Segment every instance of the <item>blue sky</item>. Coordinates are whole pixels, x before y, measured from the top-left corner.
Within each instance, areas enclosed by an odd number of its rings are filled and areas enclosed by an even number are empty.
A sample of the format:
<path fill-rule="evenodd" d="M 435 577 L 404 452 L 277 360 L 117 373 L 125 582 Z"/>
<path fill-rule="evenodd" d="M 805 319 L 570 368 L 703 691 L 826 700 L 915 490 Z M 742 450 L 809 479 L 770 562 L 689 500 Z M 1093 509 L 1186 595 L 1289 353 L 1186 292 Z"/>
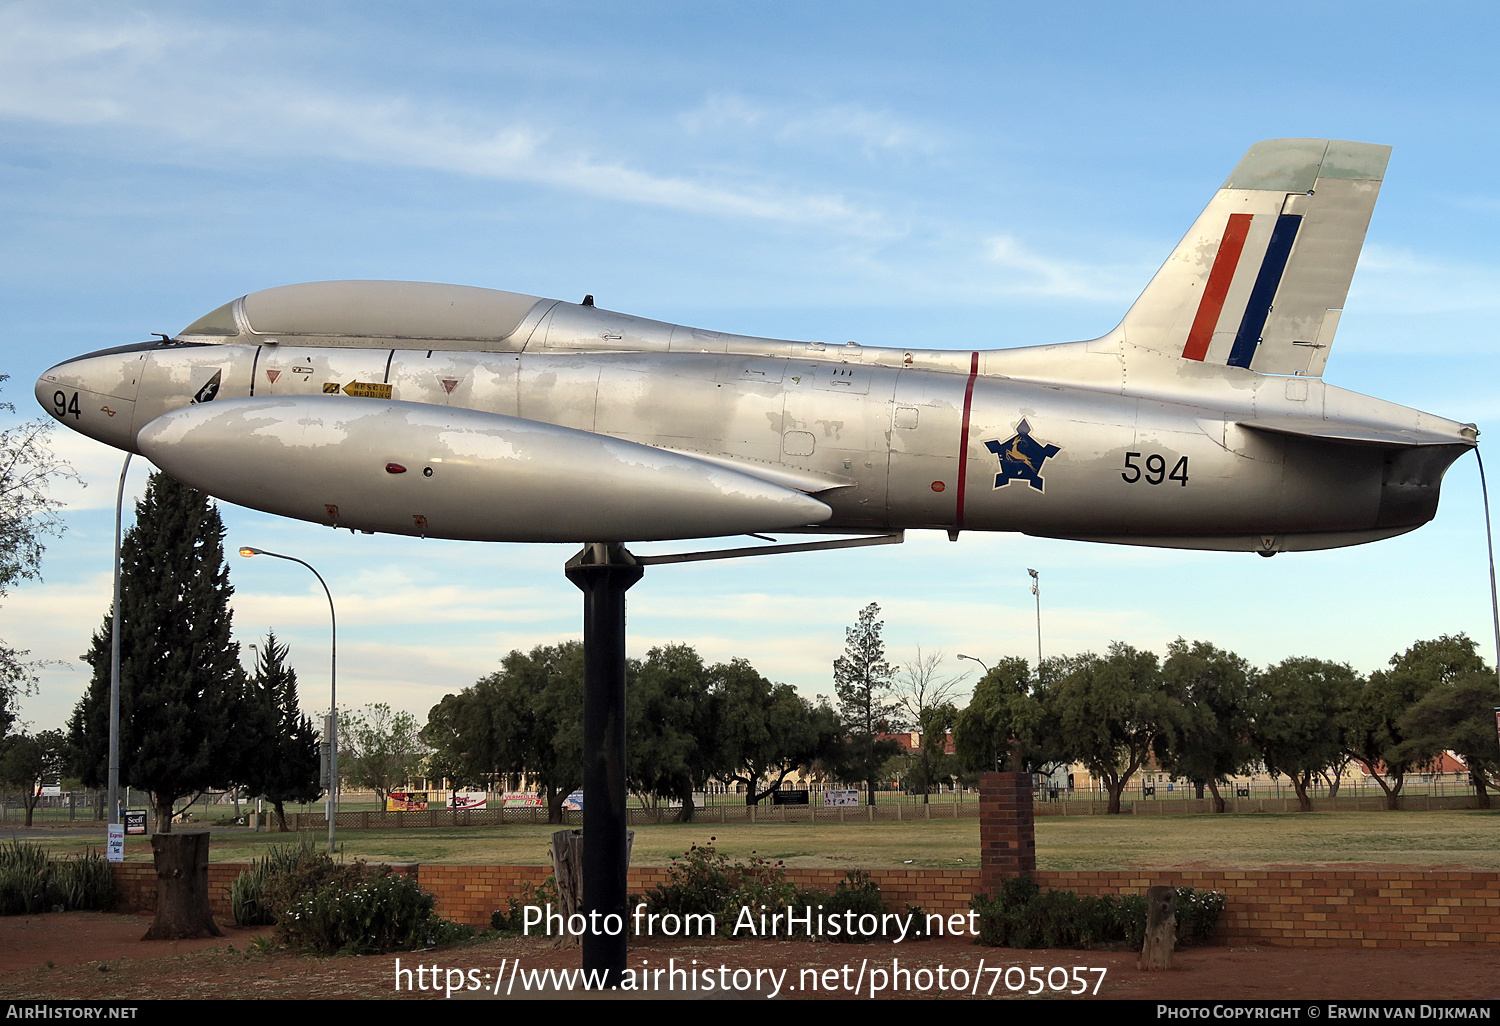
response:
<path fill-rule="evenodd" d="M 273 285 L 338 277 L 451 281 L 574 300 L 593 292 L 601 306 L 719 330 L 890 346 L 999 347 L 1093 337 L 1110 329 L 1249 144 L 1265 137 L 1314 136 L 1388 143 L 1396 148 L 1326 375 L 1327 381 L 1500 432 L 1497 233 L 1495 11 L 1488 5 L 1214 5 L 769 3 L 148 4 L 0 3 L 0 364 L 17 419 L 38 417 L 30 385 L 44 368 L 71 355 L 176 330 L 230 298 Z M 1174 636 L 1210 639 L 1262 664 L 1298 654 L 1337 659 L 1369 672 L 1415 640 L 1461 630 L 1492 644 L 1476 464 L 1467 457 L 1451 470 L 1438 519 L 1410 536 L 1352 549 L 1275 557 L 1155 551 L 1001 536 L 914 535 L 901 547 L 653 569 L 629 595 L 633 654 L 669 640 L 693 643 L 711 660 L 739 655 L 810 694 L 831 691 L 830 668 L 860 607 L 879 601 L 895 661 L 922 649 L 997 658 L 1036 651 L 1027 566 L 1042 570 L 1044 642 L 1050 654 L 1099 649 L 1116 639 L 1161 651 Z M 225 506 L 228 541 L 296 554 L 320 567 L 340 604 L 340 694 L 351 705 L 383 700 L 418 713 L 493 668 L 505 651 L 578 635 L 580 597 L 560 574 L 568 549 L 351 536 Z M 116 452 L 60 431 L 53 439 L 90 485 L 65 488 L 68 533 L 50 543 L 42 582 L 15 588 L 0 608 L 0 637 L 52 662 L 22 713 L 38 730 L 62 724 L 88 680 L 79 657 L 107 608 Z M 326 693 L 326 605 L 311 576 L 291 563 L 233 558 L 237 635 L 248 644 L 272 627 L 292 644 L 309 709 Z"/>

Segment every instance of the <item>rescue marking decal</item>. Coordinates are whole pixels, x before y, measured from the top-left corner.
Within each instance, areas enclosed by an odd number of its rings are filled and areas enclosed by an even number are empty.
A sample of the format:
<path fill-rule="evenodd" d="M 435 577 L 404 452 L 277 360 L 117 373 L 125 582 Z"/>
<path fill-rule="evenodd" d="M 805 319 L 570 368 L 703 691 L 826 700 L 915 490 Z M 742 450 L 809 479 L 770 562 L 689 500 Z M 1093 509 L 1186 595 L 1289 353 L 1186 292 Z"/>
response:
<path fill-rule="evenodd" d="M 371 383 L 355 381 L 351 381 L 343 387 L 342 391 L 348 395 L 356 397 L 387 399 L 392 398 L 392 385 L 388 383 Z"/>
<path fill-rule="evenodd" d="M 1044 491 L 1044 480 L 1040 474 L 1044 462 L 1058 453 L 1062 447 L 1039 442 L 1031 436 L 1031 428 L 1027 420 L 1023 418 L 1016 427 L 1016 434 L 1005 440 L 992 440 L 985 443 L 985 447 L 999 458 L 1000 472 L 995 476 L 994 488 L 998 489 L 1016 480 L 1026 481 L 1034 490 Z"/>
<path fill-rule="evenodd" d="M 1237 213 L 1230 215 L 1202 297 L 1182 354 L 1184 358 L 1202 362 L 1205 357 L 1242 253 L 1252 219 L 1250 214 Z"/>
<path fill-rule="evenodd" d="M 971 355 L 971 364 L 965 390 L 959 448 L 959 460 L 956 493 L 955 531 L 963 529 L 966 491 L 966 477 L 972 398 L 973 390 L 978 371 L 979 359 L 979 351 L 974 351 Z"/>

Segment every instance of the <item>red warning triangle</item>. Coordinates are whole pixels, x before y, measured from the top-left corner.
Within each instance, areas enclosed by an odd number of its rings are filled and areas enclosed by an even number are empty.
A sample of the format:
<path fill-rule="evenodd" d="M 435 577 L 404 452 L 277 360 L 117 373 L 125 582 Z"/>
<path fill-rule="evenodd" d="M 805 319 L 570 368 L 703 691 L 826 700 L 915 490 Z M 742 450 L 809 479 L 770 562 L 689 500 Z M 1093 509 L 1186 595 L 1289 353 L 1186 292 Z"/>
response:
<path fill-rule="evenodd" d="M 459 383 L 459 379 L 451 378 L 441 378 L 440 382 L 445 392 L 450 395 Z"/>
<path fill-rule="evenodd" d="M 267 369 L 266 373 L 269 381 L 274 384 L 278 379 L 281 373 L 280 369 Z"/>

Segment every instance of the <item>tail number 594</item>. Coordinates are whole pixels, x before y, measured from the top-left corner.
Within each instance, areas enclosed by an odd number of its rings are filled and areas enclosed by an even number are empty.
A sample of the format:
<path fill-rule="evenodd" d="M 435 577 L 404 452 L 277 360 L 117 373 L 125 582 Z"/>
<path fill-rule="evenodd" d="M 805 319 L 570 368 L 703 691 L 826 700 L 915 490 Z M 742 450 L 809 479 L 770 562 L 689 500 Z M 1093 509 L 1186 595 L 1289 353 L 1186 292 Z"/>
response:
<path fill-rule="evenodd" d="M 1139 452 L 1126 452 L 1124 460 L 1124 469 L 1121 474 L 1123 480 L 1127 483 L 1135 483 L 1144 479 L 1148 484 L 1159 485 L 1167 481 L 1178 481 L 1184 488 L 1188 482 L 1188 456 L 1179 457 L 1168 473 L 1167 466 L 1169 458 L 1155 452 L 1145 456 L 1144 465 L 1140 461 L 1143 454 Z"/>

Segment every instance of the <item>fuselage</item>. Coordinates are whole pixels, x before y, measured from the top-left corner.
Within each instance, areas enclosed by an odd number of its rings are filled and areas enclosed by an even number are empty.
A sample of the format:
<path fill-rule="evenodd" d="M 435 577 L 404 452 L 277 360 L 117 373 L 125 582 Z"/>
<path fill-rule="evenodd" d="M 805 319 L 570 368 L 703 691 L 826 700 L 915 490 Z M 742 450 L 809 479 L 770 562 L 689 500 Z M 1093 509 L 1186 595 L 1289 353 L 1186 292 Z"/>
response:
<path fill-rule="evenodd" d="M 1133 347 L 1122 337 L 1014 350 L 905 350 L 754 338 L 688 328 L 574 304 L 534 299 L 511 329 L 498 338 L 378 337 L 332 333 L 319 326 L 249 325 L 244 308 L 204 319 L 172 341 L 92 354 L 51 368 L 37 383 L 37 398 L 59 421 L 110 444 L 133 452 L 146 425 L 182 407 L 251 398 L 335 397 L 352 410 L 398 404 L 472 411 L 625 440 L 742 472 L 812 496 L 832 510 L 822 528 L 1016 531 L 1045 536 L 1265 552 L 1357 543 L 1408 531 L 1433 517 L 1445 467 L 1475 443 L 1472 427 L 1328 386 L 1319 379 L 1192 364 Z M 426 514 L 362 515 L 369 492 L 340 506 L 336 526 L 443 537 L 538 540 L 508 525 L 504 513 L 446 524 Z M 413 468 L 456 458 L 437 434 L 394 430 L 367 459 Z M 258 458 L 241 470 L 275 493 L 278 468 Z M 304 519 L 324 522 L 328 496 L 309 496 Z M 600 501 L 608 501 L 610 480 L 598 481 Z M 287 513 L 280 499 L 261 507 Z"/>

